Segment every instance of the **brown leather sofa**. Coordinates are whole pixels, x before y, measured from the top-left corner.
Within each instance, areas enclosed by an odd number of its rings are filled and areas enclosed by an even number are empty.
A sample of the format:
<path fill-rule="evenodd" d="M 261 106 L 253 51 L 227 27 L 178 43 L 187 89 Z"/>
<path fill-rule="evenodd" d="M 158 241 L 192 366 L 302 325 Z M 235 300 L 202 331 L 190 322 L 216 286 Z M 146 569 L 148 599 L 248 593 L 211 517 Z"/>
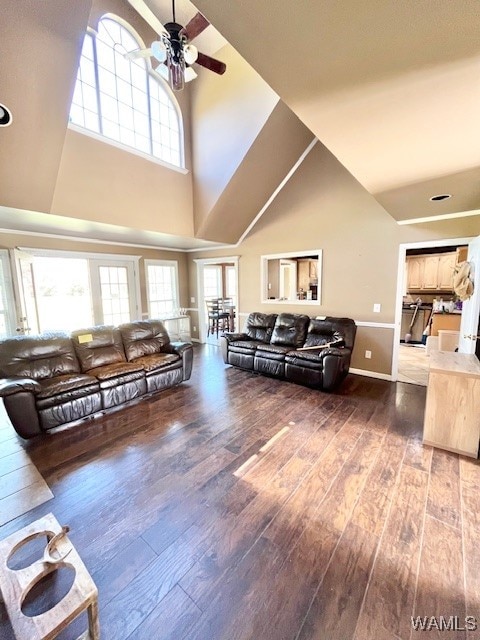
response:
<path fill-rule="evenodd" d="M 191 343 L 171 343 L 162 323 L 158 319 L 124 324 L 119 327 L 97 326 L 75 331 L 70 335 L 58 333 L 36 336 L 19 336 L 0 341 L 0 396 L 15 430 L 24 438 L 31 438 L 55 427 L 86 418 L 105 410 L 117 407 L 146 395 L 178 384 L 190 378 L 193 360 L 193 349 Z"/>
<path fill-rule="evenodd" d="M 348 318 L 325 317 L 324 319 L 311 318 L 307 315 L 283 313 L 278 315 L 254 312 L 249 315 L 243 333 L 225 333 L 221 338 L 222 353 L 225 363 L 308 386 L 328 391 L 337 387 L 348 374 L 356 332 L 355 322 Z"/>

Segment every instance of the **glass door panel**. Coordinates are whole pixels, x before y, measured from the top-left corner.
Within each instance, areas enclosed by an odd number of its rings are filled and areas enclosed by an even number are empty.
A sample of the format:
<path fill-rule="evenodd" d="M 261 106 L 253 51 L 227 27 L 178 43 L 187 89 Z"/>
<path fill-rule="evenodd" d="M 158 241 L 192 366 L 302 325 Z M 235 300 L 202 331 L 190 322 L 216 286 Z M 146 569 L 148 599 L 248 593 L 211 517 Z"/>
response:
<path fill-rule="evenodd" d="M 15 335 L 16 331 L 16 323 L 15 302 L 13 293 L 8 254 L 7 250 L 0 250 L 0 339 Z"/>
<path fill-rule="evenodd" d="M 17 295 L 17 306 L 18 324 L 16 332 L 22 334 L 34 334 L 39 333 L 39 324 L 35 285 L 35 280 L 33 268 L 33 256 L 22 251 L 15 249 L 13 252 L 13 262 L 15 269 L 15 287 Z"/>
<path fill-rule="evenodd" d="M 87 327 L 93 325 L 93 315 L 89 277 L 88 260 L 84 258 L 71 258 L 35 256 L 33 266 L 35 276 L 37 305 L 40 329 L 43 332 L 51 330 L 73 330 L 82 327 Z"/>
<path fill-rule="evenodd" d="M 91 271 L 92 289 L 97 291 L 98 295 L 94 294 L 95 306 L 95 322 L 99 324 L 116 325 L 133 320 L 137 314 L 137 305 L 133 265 L 129 263 L 113 262 L 91 260 Z"/>

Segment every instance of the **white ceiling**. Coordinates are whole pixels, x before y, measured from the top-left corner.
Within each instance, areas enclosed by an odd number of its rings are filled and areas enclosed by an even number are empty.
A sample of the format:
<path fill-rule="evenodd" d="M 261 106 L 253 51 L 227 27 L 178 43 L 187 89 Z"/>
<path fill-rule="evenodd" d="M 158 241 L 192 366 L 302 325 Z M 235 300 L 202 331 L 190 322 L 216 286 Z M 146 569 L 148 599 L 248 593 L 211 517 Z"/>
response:
<path fill-rule="evenodd" d="M 196 0 L 196 5 L 311 130 L 397 220 L 480 208 L 480 4 L 478 0 L 442 0 L 428 1 L 408 0 L 317 0 L 283 0 L 228 2 L 213 0 Z M 451 200 L 433 204 L 428 197 L 444 190 L 454 195 Z"/>

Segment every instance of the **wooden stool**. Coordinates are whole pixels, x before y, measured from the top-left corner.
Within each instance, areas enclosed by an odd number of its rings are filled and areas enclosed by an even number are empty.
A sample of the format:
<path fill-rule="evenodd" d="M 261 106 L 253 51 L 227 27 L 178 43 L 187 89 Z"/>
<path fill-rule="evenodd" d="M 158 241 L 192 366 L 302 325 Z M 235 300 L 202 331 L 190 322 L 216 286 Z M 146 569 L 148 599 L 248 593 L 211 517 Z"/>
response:
<path fill-rule="evenodd" d="M 100 636 L 99 631 L 97 589 L 79 555 L 54 516 L 50 513 L 0 542 L 0 589 L 15 636 L 19 640 L 52 640 L 81 613 L 87 609 L 89 628 L 78 640 L 98 640 Z M 74 582 L 68 594 L 50 610 L 36 616 L 30 617 L 23 614 L 21 609 L 24 599 L 33 586 L 44 576 L 62 566 L 72 568 L 75 572 Z M 9 558 L 22 546 L 30 540 L 44 534 L 50 541 L 53 536 L 59 536 L 54 540 L 55 557 L 48 544 L 43 558 L 22 569 L 16 570 L 9 569 L 7 565 Z"/>

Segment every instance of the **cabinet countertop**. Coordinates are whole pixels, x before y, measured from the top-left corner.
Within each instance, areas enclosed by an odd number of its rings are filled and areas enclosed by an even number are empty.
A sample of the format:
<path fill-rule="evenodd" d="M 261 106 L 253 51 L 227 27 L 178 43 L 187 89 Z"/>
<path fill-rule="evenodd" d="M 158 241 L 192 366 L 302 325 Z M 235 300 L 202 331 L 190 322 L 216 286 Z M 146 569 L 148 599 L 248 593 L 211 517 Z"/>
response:
<path fill-rule="evenodd" d="M 430 354 L 430 371 L 443 372 L 455 375 L 466 375 L 471 377 L 480 378 L 480 362 L 474 354 L 467 354 L 454 352 L 438 351 Z"/>

